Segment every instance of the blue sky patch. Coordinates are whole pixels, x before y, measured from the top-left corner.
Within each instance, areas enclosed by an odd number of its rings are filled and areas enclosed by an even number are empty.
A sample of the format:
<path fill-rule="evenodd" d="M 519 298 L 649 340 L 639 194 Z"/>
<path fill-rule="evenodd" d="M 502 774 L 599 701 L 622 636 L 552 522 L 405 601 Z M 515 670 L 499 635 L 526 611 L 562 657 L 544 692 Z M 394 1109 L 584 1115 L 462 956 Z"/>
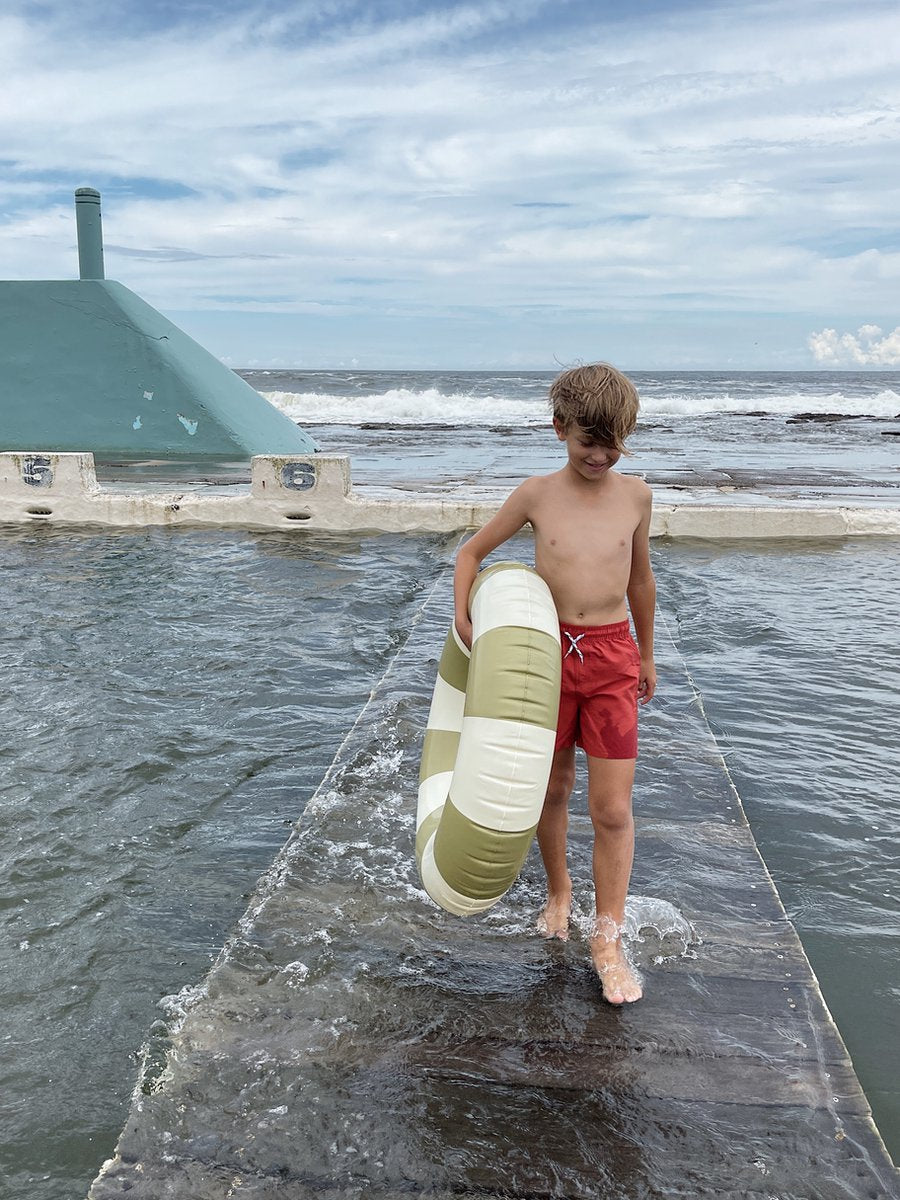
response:
<path fill-rule="evenodd" d="M 884 327 L 882 354 L 892 353 L 900 248 L 895 205 L 900 182 L 894 3 L 806 0 L 779 6 L 764 0 L 554 0 L 331 0 L 326 4 L 191 0 L 87 0 L 83 3 L 8 4 L 6 93 L 23 99 L 0 117 L 0 255 L 10 278 L 67 278 L 77 275 L 73 191 L 87 185 L 102 192 L 107 272 L 163 310 L 190 312 L 212 351 L 235 362 L 288 357 L 302 344 L 308 366 L 355 359 L 367 366 L 553 367 L 556 361 L 605 357 L 635 365 L 751 366 L 810 367 L 834 342 L 813 333 Z"/>

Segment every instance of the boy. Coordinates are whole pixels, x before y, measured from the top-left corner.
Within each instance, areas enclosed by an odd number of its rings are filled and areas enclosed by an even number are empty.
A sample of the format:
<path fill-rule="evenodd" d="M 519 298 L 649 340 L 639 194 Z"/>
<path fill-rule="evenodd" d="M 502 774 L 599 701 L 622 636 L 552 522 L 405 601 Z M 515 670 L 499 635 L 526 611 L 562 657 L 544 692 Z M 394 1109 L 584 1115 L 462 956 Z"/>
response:
<path fill-rule="evenodd" d="M 605 999 L 614 1005 L 639 1000 L 642 989 L 623 952 L 621 934 L 634 845 L 631 797 L 637 751 L 637 705 L 651 700 L 657 685 L 652 646 L 656 587 L 649 560 L 650 488 L 639 478 L 613 471 L 636 424 L 639 401 L 633 385 L 625 376 L 604 363 L 564 371 L 550 387 L 554 428 L 568 455 L 566 466 L 551 475 L 531 477 L 514 490 L 493 519 L 460 548 L 457 556 L 454 582 L 456 627 L 465 644 L 471 646 L 472 627 L 468 609 L 469 594 L 482 559 L 529 523 L 535 536 L 535 566 L 553 594 L 560 621 L 563 662 L 562 687 L 555 755 L 537 836 L 548 884 L 548 896 L 537 925 L 545 937 L 567 939 L 572 889 L 566 861 L 568 802 L 575 780 L 575 743 L 586 751 L 588 766 L 588 805 L 594 831 L 593 867 L 596 907 L 590 949 Z M 637 646 L 629 633 L 626 596 L 634 622 Z"/>

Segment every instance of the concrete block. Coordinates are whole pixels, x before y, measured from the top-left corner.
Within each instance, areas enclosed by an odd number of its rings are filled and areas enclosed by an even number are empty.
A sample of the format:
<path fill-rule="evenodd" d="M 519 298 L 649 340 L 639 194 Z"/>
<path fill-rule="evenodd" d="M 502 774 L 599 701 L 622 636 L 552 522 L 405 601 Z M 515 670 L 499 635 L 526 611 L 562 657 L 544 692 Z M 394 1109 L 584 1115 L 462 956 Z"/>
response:
<path fill-rule="evenodd" d="M 675 538 L 701 538 L 721 540 L 843 537 L 849 532 L 844 512 L 840 508 L 783 506 L 751 507 L 743 504 L 731 506 L 718 504 L 714 506 L 694 505 L 674 506 L 661 516 L 661 534 Z"/>
<path fill-rule="evenodd" d="M 93 455 L 89 453 L 3 452 L 0 456 L 0 516 L 6 521 L 22 523 L 51 520 L 62 512 L 69 513 L 74 502 L 76 508 L 89 502 L 100 490 L 96 477 Z"/>
<path fill-rule="evenodd" d="M 317 517 L 330 526 L 351 502 L 352 489 L 349 457 L 343 456 L 330 456 L 312 454 L 296 456 L 255 456 L 251 461 L 251 508 L 279 517 L 283 520 L 304 523 Z"/>

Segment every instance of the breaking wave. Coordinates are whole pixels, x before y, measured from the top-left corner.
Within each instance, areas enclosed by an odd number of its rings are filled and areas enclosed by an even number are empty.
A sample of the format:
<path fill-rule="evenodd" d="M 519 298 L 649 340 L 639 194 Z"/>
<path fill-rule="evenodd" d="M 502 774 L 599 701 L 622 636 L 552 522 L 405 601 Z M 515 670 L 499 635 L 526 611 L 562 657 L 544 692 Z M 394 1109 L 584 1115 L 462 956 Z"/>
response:
<path fill-rule="evenodd" d="M 549 423 L 550 415 L 546 400 L 509 395 L 444 392 L 434 387 L 422 389 L 398 387 L 370 395 L 281 391 L 263 392 L 264 397 L 297 423 L 311 425 L 381 423 L 403 425 L 535 426 Z M 900 415 L 900 394 L 890 388 L 868 394 L 848 395 L 842 392 L 810 389 L 778 392 L 759 390 L 745 384 L 729 390 L 694 390 L 641 388 L 642 415 L 645 420 L 657 417 L 670 419 L 719 414 L 764 413 L 773 415 L 834 414 L 850 417 L 870 416 L 889 419 Z"/>

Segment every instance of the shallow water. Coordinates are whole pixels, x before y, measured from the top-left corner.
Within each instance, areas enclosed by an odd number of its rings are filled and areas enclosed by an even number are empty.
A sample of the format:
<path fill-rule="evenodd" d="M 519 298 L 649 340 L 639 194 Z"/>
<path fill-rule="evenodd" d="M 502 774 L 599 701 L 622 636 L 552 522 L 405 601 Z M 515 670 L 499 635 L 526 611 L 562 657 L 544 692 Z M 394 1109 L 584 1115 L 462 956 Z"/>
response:
<path fill-rule="evenodd" d="M 4 824 L 2 988 L 5 1024 L 0 1078 L 6 1146 L 0 1195 L 48 1200 L 81 1195 L 121 1129 L 143 1042 L 160 1014 L 159 999 L 201 979 L 263 870 L 273 858 L 375 681 L 380 677 L 448 548 L 445 539 L 318 538 L 221 532 L 67 533 L 44 529 L 0 535 L 0 592 L 7 620 L 0 818 Z M 664 613 L 696 677 L 773 873 L 800 928 L 888 1139 L 897 1145 L 894 1042 L 897 1001 L 889 959 L 898 916 L 888 841 L 899 791 L 889 732 L 897 726 L 897 641 L 885 646 L 885 608 L 898 611 L 899 551 L 889 542 L 664 547 L 654 549 Z M 326 889 L 307 929 L 289 926 L 301 947 L 285 964 L 283 987 L 322 986 L 322 1053 L 359 1092 L 362 1114 L 395 1136 L 396 1126 L 364 1105 L 367 1071 L 389 1076 L 396 1062 L 365 1059 L 374 1003 L 398 986 L 416 1015 L 441 998 L 434 1022 L 478 1042 L 472 997 L 490 1006 L 500 1027 L 517 1011 L 525 1034 L 551 1005 L 580 1030 L 596 1002 L 588 983 L 527 938 L 541 895 L 541 874 L 533 856 L 518 886 L 473 935 L 420 910 L 422 898 L 406 846 L 414 808 L 412 774 L 422 713 L 404 700 L 401 679 L 395 710 L 370 753 L 335 783 L 342 795 L 362 787 L 379 800 L 365 829 L 336 807 L 328 822 L 329 875 L 354 882 L 350 905 L 334 912 Z M 548 1110 L 544 1093 L 527 1088 L 516 1098 L 477 1076 L 449 1115 L 428 1094 L 412 1097 L 406 1076 L 395 1085 L 425 1123 L 412 1142 L 438 1160 L 442 1137 L 465 1126 L 477 1140 L 477 1111 L 502 1112 L 510 1130 L 542 1124 L 577 1178 L 597 1149 L 564 1145 L 565 1114 Z M 341 955 L 361 1023 L 359 1037 L 327 1025 L 327 969 Z M 585 1119 L 606 1121 L 605 1153 L 628 1157 L 629 1110 L 599 1096 Z M 644 760 L 638 817 L 666 812 L 670 764 Z M 635 949 L 644 968 L 684 950 L 688 935 L 672 911 L 670 937 L 648 934 Z M 679 713 L 661 690 L 646 736 L 678 737 Z M 361 1133 L 335 1127 L 338 1163 L 351 1179 Z M 700 853 L 696 866 L 699 905 L 703 880 L 727 869 L 719 857 Z M 590 889 L 585 855 L 574 871 L 583 909 Z M 373 917 L 373 896 L 391 895 L 390 920 Z M 722 1158 L 729 1131 L 710 1131 L 709 1153 Z M 484 1160 L 483 1144 L 458 1150 L 467 1163 Z M 660 992 L 659 1021 L 672 1022 L 671 998 Z M 233 967 L 271 973 L 265 957 Z M 410 1147 L 402 1138 L 393 1146 L 393 1169 Z M 637 1160 L 667 1153 L 662 1145 L 643 1148 Z M 584 814 L 573 822 L 574 837 L 587 837 Z M 636 890 L 651 887 L 637 862 Z M 848 656 L 855 664 L 852 690 L 845 679 Z"/>
<path fill-rule="evenodd" d="M 262 872 L 272 860 L 400 640 L 420 592 L 437 569 L 444 539 L 261 536 L 231 532 L 68 532 L 0 530 L 0 604 L 4 614 L 0 842 L 0 1004 L 4 1018 L 0 1043 L 0 1196 L 52 1200 L 83 1195 L 100 1162 L 110 1153 L 124 1121 L 143 1043 L 161 997 L 202 978 Z"/>
<path fill-rule="evenodd" d="M 664 696 L 644 721 L 646 748 L 639 765 L 640 884 L 658 889 L 632 902 L 635 925 L 654 922 L 632 946 L 649 988 L 639 1006 L 603 1005 L 579 921 L 568 943 L 536 937 L 533 926 L 543 895 L 542 873 L 534 851 L 510 894 L 480 918 L 464 921 L 439 911 L 422 892 L 412 853 L 418 742 L 450 609 L 447 576 L 397 658 L 202 990 L 172 999 L 160 1039 L 174 1038 L 173 1070 L 160 1088 L 152 1065 L 143 1078 L 142 1106 L 124 1134 L 121 1158 L 94 1195 L 192 1195 L 194 1179 L 209 1176 L 267 1194 L 361 1196 L 565 1196 L 575 1198 L 752 1195 L 807 1196 L 844 1200 L 878 1184 L 865 1159 L 869 1132 L 834 1100 L 835 1046 L 810 1045 L 804 964 L 793 959 L 794 979 L 783 974 L 796 940 L 768 886 L 678 651 L 661 635 L 659 661 Z M 576 896 L 583 916 L 590 896 L 590 827 L 582 799 L 574 805 L 570 842 Z M 700 942 L 670 902 L 674 897 L 706 936 Z"/>
<path fill-rule="evenodd" d="M 900 602 L 900 543 L 873 539 L 856 541 L 740 544 L 669 543 L 654 553 L 663 612 L 693 675 L 764 857 L 823 988 L 889 1149 L 900 1160 L 900 981 L 897 970 L 900 910 L 896 832 L 900 823 L 900 762 L 896 748 L 900 723 L 900 643 L 896 633 Z"/>

